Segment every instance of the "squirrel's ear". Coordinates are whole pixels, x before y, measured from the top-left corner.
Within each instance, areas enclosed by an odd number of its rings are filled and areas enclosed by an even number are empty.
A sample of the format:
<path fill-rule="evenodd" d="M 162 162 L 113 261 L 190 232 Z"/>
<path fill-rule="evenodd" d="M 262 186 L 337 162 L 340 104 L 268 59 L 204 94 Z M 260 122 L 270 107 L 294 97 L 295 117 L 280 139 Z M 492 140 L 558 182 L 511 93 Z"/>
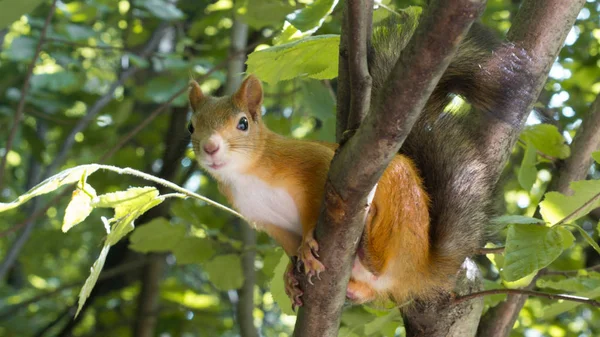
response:
<path fill-rule="evenodd" d="M 254 120 L 255 120 L 261 116 L 261 106 L 263 98 L 263 91 L 261 83 L 259 79 L 255 75 L 251 75 L 245 79 L 238 90 L 233 96 L 233 101 L 236 106 L 240 109 L 244 110 L 246 109 L 251 115 Z"/>
<path fill-rule="evenodd" d="M 199 85 L 196 81 L 192 80 L 189 85 L 190 85 L 189 92 L 189 101 L 193 110 L 194 111 L 198 111 L 197 110 L 202 104 L 206 97 L 205 96 L 202 92 L 202 91 Z"/>

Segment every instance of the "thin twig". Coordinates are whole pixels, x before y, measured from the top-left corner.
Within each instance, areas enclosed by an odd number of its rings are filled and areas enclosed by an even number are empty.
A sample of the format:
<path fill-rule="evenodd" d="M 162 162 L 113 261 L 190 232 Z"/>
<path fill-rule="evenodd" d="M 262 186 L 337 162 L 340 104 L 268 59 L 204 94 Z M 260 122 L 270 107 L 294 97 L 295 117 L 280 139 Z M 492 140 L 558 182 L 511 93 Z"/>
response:
<path fill-rule="evenodd" d="M 563 300 L 587 304 L 591 305 L 595 307 L 600 307 L 600 302 L 593 299 L 577 296 L 562 294 L 553 294 L 535 291 L 520 289 L 492 289 L 479 292 L 472 293 L 467 295 L 457 297 L 451 302 L 454 304 L 458 304 L 475 298 L 489 295 L 504 294 L 506 295 L 511 294 L 516 294 L 540 297 L 542 297 L 554 300 Z"/>
<path fill-rule="evenodd" d="M 596 195 L 586 202 L 581 206 L 568 215 L 552 226 L 559 226 L 567 223 L 576 218 L 582 210 L 594 204 L 599 200 L 600 200 L 600 193 L 596 194 Z"/>
<path fill-rule="evenodd" d="M 22 117 L 25 104 L 26 97 L 29 90 L 29 84 L 38 58 L 45 40 L 48 28 L 55 12 L 57 0 L 53 0 L 48 14 L 41 32 L 39 40 L 32 60 L 28 68 L 21 91 L 21 96 L 18 104 L 13 123 L 6 145 L 4 154 L 0 163 L 0 190 L 2 190 L 6 163 L 8 154 L 12 147 L 14 139 Z"/>

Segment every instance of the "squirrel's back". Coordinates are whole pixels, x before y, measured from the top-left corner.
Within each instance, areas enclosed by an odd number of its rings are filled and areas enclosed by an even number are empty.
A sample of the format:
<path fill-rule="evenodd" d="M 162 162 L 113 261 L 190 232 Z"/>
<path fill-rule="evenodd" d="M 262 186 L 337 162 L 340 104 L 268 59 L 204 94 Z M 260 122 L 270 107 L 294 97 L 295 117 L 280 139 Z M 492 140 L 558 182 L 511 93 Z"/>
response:
<path fill-rule="evenodd" d="M 475 24 L 456 53 L 402 147 L 400 151 L 414 161 L 421 174 L 425 188 L 430 197 L 430 236 L 432 259 L 431 270 L 445 280 L 455 273 L 466 257 L 471 255 L 483 244 L 484 230 L 491 212 L 491 203 L 495 180 L 490 176 L 489 166 L 483 161 L 475 142 L 478 137 L 472 114 L 458 114 L 444 111 L 455 95 L 459 95 L 475 107 L 488 110 L 493 104 L 488 97 L 493 97 L 493 88 L 475 85 L 480 62 L 489 57 L 498 44 L 491 34 Z M 376 99 L 388 76 L 407 44 L 417 23 L 415 17 L 404 13 L 399 16 L 390 18 L 374 29 L 369 66 L 373 82 L 372 98 Z"/>

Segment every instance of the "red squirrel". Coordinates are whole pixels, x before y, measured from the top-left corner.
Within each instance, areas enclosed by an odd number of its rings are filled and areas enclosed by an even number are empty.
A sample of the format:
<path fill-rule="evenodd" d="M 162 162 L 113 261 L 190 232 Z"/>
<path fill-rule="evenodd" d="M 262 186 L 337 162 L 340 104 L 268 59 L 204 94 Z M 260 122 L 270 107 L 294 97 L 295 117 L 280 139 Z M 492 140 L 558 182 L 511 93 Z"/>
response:
<path fill-rule="evenodd" d="M 484 82 L 485 60 L 498 45 L 492 36 L 475 25 L 460 47 L 398 155 L 392 161 L 377 184 L 347 291 L 347 298 L 356 304 L 381 299 L 390 299 L 400 304 L 414 298 L 425 299 L 453 286 L 453 278 L 463 261 L 482 244 L 484 227 L 487 222 L 495 177 L 490 177 L 487 164 L 480 159 L 476 131 L 465 117 L 444 112 L 444 107 L 452 100 L 451 93 L 460 94 L 477 109 L 492 110 L 501 84 Z M 193 112 L 189 127 L 194 151 L 200 166 L 216 179 L 222 192 L 236 209 L 274 239 L 291 258 L 297 255 L 310 279 L 326 269 L 318 259 L 319 246 L 313 234 L 323 196 L 326 177 L 336 144 L 286 138 L 269 130 L 261 118 L 263 91 L 261 83 L 257 77 L 249 75 L 235 94 L 223 97 L 207 96 L 193 80 L 190 84 L 189 99 Z M 373 81 L 374 100 L 410 37 L 402 36 L 397 24 L 392 21 L 382 31 L 375 28 L 369 66 Z M 285 276 L 286 290 L 295 306 L 302 305 L 301 294 L 290 263 Z"/>

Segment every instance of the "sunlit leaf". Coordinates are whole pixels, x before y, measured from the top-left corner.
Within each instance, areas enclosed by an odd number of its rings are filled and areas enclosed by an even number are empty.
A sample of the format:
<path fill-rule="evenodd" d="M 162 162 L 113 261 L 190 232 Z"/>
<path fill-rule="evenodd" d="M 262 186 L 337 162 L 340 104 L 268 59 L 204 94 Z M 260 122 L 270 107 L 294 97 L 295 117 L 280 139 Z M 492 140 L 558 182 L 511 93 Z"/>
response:
<path fill-rule="evenodd" d="M 544 307 L 542 320 L 549 320 L 563 313 L 568 312 L 573 312 L 571 311 L 583 303 L 568 301 L 559 302 L 553 303 L 548 306 Z M 578 292 L 572 295 L 581 297 L 586 298 L 596 299 L 600 297 L 600 287 L 584 292 Z"/>
<path fill-rule="evenodd" d="M 0 212 L 15 208 L 34 197 L 49 193 L 64 185 L 79 181 L 84 174 L 90 175 L 98 169 L 97 165 L 92 164 L 90 165 L 81 165 L 61 172 L 43 181 L 24 194 L 20 196 L 12 202 L 8 203 L 0 203 Z"/>
<path fill-rule="evenodd" d="M 76 313 L 76 317 L 78 315 L 90 294 L 98 279 L 100 273 L 103 267 L 110 248 L 110 247 L 107 243 L 102 249 L 100 255 L 91 268 L 90 274 L 86 280 L 81 290 L 80 291 L 78 303 L 78 308 Z"/>
<path fill-rule="evenodd" d="M 570 149 L 566 143 L 564 137 L 561 135 L 556 126 L 548 124 L 536 124 L 538 125 L 527 126 L 521 135 L 521 137 L 526 143 L 531 142 L 538 151 L 555 158 L 564 159 L 570 156 Z"/>
<path fill-rule="evenodd" d="M 125 216 L 131 213 L 157 197 L 159 194 L 158 190 L 154 187 L 132 187 L 125 191 L 121 191 L 99 195 L 94 203 L 94 207 L 109 207 L 115 209 L 115 219 L 123 218 Z"/>
<path fill-rule="evenodd" d="M 521 164 L 518 174 L 518 179 L 519 183 L 524 190 L 529 191 L 533 186 L 535 182 L 537 177 L 536 158 L 537 158 L 536 149 L 531 142 L 527 142 L 527 146 Z"/>
<path fill-rule="evenodd" d="M 505 258 L 503 270 L 503 275 L 507 281 L 516 281 L 538 270 L 547 266 L 551 263 L 562 253 L 564 249 L 569 248 L 574 243 L 574 236 L 566 229 L 562 227 L 550 227 L 531 225 L 523 225 L 517 224 L 508 226 L 508 231 L 505 249 Z"/>
<path fill-rule="evenodd" d="M 115 216 L 116 221 L 112 227 L 110 234 L 107 236 L 106 240 L 107 244 L 112 245 L 116 244 L 120 240 L 126 235 L 134 229 L 134 221 L 140 216 L 150 209 L 156 206 L 161 203 L 164 199 L 159 197 L 154 199 L 150 200 L 144 204 L 136 204 L 137 206 L 124 216 L 120 217 Z M 122 209 L 115 209 L 115 213 L 122 211 Z"/>
<path fill-rule="evenodd" d="M 545 194 L 544 199 L 540 204 L 540 212 L 544 220 L 552 224 L 556 223 L 575 212 L 576 214 L 565 223 L 570 223 L 589 213 L 593 209 L 600 207 L 600 180 L 585 180 L 570 183 L 570 187 L 575 193 L 571 196 L 567 196 L 557 192 L 550 192 Z"/>
<path fill-rule="evenodd" d="M 80 183 L 72 195 L 72 198 L 65 211 L 62 228 L 62 232 L 66 232 L 78 224 L 84 221 L 89 215 L 92 212 L 93 208 L 91 204 L 94 197 L 96 197 L 96 191 L 88 184 L 84 182 L 83 186 Z"/>
<path fill-rule="evenodd" d="M 337 76 L 338 66 L 338 61 L 339 35 L 320 35 L 302 39 L 297 41 L 272 47 L 254 52 L 248 56 L 247 64 L 248 66 L 248 73 L 256 74 L 261 80 L 273 84 L 279 81 L 287 80 L 298 77 L 308 77 L 316 79 L 330 79 Z"/>
<path fill-rule="evenodd" d="M 210 281 L 214 284 L 215 287 L 221 290 L 239 289 L 243 284 L 244 278 L 241 267 L 241 260 L 239 255 L 230 254 L 228 255 L 220 255 L 205 263 L 204 270 L 208 273 Z"/>
<path fill-rule="evenodd" d="M 241 19 L 253 28 L 258 29 L 268 26 L 280 26 L 287 15 L 295 9 L 288 2 L 279 0 L 246 0 L 244 1 L 236 1 L 236 6 L 235 10 Z"/>

